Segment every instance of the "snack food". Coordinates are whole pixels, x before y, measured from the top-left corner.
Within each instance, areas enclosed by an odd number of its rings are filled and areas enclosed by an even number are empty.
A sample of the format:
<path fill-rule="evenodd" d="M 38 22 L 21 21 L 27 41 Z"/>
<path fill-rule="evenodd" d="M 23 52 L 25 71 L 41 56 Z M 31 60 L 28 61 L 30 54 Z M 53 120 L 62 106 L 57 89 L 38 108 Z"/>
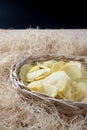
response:
<path fill-rule="evenodd" d="M 34 91 L 46 94 L 47 95 L 55 98 L 59 98 L 68 100 L 73 101 L 83 101 L 87 99 L 87 73 L 82 66 L 80 62 L 75 61 L 71 61 L 67 62 L 63 61 L 49 60 L 48 61 L 38 62 L 34 65 L 30 65 L 30 64 L 21 67 L 19 74 L 19 78 L 26 84 L 27 84 L 27 87 Z M 23 73 L 23 77 L 22 75 Z"/>

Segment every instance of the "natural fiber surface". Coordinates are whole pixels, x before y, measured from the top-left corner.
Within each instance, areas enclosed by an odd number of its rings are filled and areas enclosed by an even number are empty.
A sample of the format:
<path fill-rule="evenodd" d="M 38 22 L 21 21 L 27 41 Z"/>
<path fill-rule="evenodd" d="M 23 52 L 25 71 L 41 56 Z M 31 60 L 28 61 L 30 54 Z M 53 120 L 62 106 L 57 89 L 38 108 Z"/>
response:
<path fill-rule="evenodd" d="M 59 31 L 43 30 L 45 31 L 37 30 L 29 30 L 11 31 L 7 31 L 1 30 L 0 33 L 0 130 L 87 130 L 87 114 L 83 115 L 72 115 L 68 116 L 63 114 L 58 113 L 55 113 L 55 108 L 54 110 L 48 101 L 48 103 L 49 107 L 45 104 L 39 101 L 38 100 L 35 104 L 33 100 L 26 101 L 19 97 L 15 88 L 13 88 L 12 84 L 9 78 L 10 72 L 10 68 L 12 64 L 16 62 L 20 59 L 31 54 L 31 55 L 42 54 L 46 55 L 50 53 L 53 54 L 61 54 L 59 53 L 66 54 L 83 55 L 87 55 L 87 51 L 86 53 L 87 47 L 87 32 L 82 30 L 78 31 Z M 43 108 L 45 107 L 46 109 Z"/>

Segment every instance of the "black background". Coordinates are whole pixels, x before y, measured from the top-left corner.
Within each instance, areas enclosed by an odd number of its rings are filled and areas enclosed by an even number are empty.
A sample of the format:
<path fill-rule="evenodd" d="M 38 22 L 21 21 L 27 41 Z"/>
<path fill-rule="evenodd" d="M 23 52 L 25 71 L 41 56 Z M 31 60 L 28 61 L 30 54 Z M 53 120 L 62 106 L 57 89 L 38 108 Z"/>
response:
<path fill-rule="evenodd" d="M 62 0 L 60 4 L 58 0 L 57 2 L 53 1 L 53 0 L 47 3 L 47 1 L 35 1 L 31 0 L 27 1 L 20 1 L 4 0 L 0 0 L 0 28 L 9 29 L 20 29 L 33 28 L 37 28 L 37 26 L 42 29 L 58 29 L 62 28 L 69 29 L 87 28 L 87 23 L 86 16 L 84 12 L 87 12 L 87 11 L 83 11 L 82 13 L 82 5 L 80 9 L 79 5 L 76 5 L 72 3 L 65 4 Z M 79 8 L 78 10 L 78 6 Z"/>

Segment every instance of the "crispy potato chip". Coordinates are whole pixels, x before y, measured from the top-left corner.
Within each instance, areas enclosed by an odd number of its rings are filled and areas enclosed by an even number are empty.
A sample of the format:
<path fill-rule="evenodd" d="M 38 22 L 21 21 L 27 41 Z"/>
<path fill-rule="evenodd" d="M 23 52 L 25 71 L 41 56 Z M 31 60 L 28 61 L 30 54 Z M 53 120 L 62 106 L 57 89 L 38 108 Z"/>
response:
<path fill-rule="evenodd" d="M 47 94 L 50 94 L 48 95 L 53 97 L 54 94 L 54 98 L 56 96 L 58 92 L 62 92 L 65 88 L 67 86 L 67 82 L 70 82 L 70 79 L 66 73 L 62 71 L 57 71 L 59 72 L 55 72 L 49 76 L 42 80 L 42 84 Z M 54 87 L 54 92 L 53 90 Z M 52 94 L 53 91 L 53 96 Z"/>
<path fill-rule="evenodd" d="M 75 80 L 74 84 L 75 82 L 75 85 L 80 82 L 85 82 L 83 83 L 87 84 L 87 78 L 82 77 L 82 78 Z"/>
<path fill-rule="evenodd" d="M 77 66 L 77 67 L 81 69 L 81 67 L 82 67 L 80 62 L 75 61 L 72 61 L 68 62 L 68 64 Z"/>
<path fill-rule="evenodd" d="M 63 66 L 67 63 L 63 61 L 59 61 L 59 62 L 54 63 L 52 67 L 51 68 L 51 72 L 55 72 L 59 70 L 63 67 L 65 67 Z"/>
<path fill-rule="evenodd" d="M 81 80 L 76 84 L 77 85 L 73 87 L 73 97 L 74 101 L 82 101 L 86 96 L 87 98 L 87 80 L 82 80 L 81 82 Z"/>
<path fill-rule="evenodd" d="M 56 97 L 57 93 L 57 87 L 53 85 L 49 84 L 47 86 L 43 86 L 44 90 L 44 93 L 49 96 L 54 97 Z"/>
<path fill-rule="evenodd" d="M 30 88 L 30 89 L 35 91 L 44 93 L 44 90 L 42 86 L 42 80 L 37 80 L 39 81 L 35 81 L 28 84 L 27 87 Z"/>
<path fill-rule="evenodd" d="M 26 76 L 27 72 L 31 69 L 32 65 L 30 64 L 25 64 L 20 68 L 19 75 L 19 79 L 25 82 L 26 80 Z"/>
<path fill-rule="evenodd" d="M 50 68 L 54 65 L 53 64 L 57 62 L 56 60 L 51 60 L 47 61 L 43 62 L 43 63 L 46 67 Z"/>
<path fill-rule="evenodd" d="M 33 67 L 29 70 L 30 73 L 36 71 L 40 69 L 40 67 L 38 65 Z"/>
<path fill-rule="evenodd" d="M 87 80 L 87 71 L 86 71 L 83 69 L 81 70 L 82 74 L 82 78 L 86 78 Z"/>
<path fill-rule="evenodd" d="M 72 80 L 75 80 L 82 77 L 82 75 L 81 68 L 80 68 L 76 65 L 69 63 L 67 63 L 61 70 L 65 71 Z"/>
<path fill-rule="evenodd" d="M 73 100 L 72 88 L 71 83 L 71 82 L 67 82 L 66 86 L 61 93 L 57 93 L 60 94 L 61 94 L 64 99 Z"/>
<path fill-rule="evenodd" d="M 37 62 L 37 64 L 41 70 L 42 69 L 48 68 L 46 65 L 40 62 Z"/>
<path fill-rule="evenodd" d="M 41 79 L 45 77 L 50 73 L 50 69 L 48 68 L 44 69 L 43 69 L 35 71 L 30 73 L 28 72 L 26 76 L 26 80 L 30 82 L 33 81 Z"/>

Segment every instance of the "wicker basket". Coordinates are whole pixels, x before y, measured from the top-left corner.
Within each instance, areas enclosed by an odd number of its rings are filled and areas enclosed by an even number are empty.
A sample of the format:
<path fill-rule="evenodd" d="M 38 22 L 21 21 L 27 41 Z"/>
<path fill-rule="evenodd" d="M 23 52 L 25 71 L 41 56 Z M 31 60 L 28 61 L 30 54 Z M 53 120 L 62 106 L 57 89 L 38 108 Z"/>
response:
<path fill-rule="evenodd" d="M 27 100 L 31 99 L 33 96 L 33 99 L 37 101 L 39 100 L 43 102 L 49 101 L 52 105 L 53 106 L 55 106 L 56 110 L 66 114 L 85 114 L 87 110 L 87 102 L 78 102 L 68 101 L 66 100 L 53 98 L 43 94 L 32 91 L 28 88 L 22 83 L 19 80 L 18 73 L 21 66 L 26 63 L 33 63 L 33 64 L 38 61 L 44 61 L 52 59 L 58 60 L 59 62 L 59 60 L 68 61 L 77 61 L 81 62 L 81 63 L 86 71 L 87 69 L 87 58 L 83 56 L 73 56 L 57 55 L 49 55 L 45 56 L 30 56 L 27 58 L 26 58 L 23 60 L 18 61 L 17 63 L 12 66 L 10 76 L 12 82 L 15 87 L 17 88 L 18 94 L 19 94 L 21 95 L 19 96 L 26 97 Z"/>

